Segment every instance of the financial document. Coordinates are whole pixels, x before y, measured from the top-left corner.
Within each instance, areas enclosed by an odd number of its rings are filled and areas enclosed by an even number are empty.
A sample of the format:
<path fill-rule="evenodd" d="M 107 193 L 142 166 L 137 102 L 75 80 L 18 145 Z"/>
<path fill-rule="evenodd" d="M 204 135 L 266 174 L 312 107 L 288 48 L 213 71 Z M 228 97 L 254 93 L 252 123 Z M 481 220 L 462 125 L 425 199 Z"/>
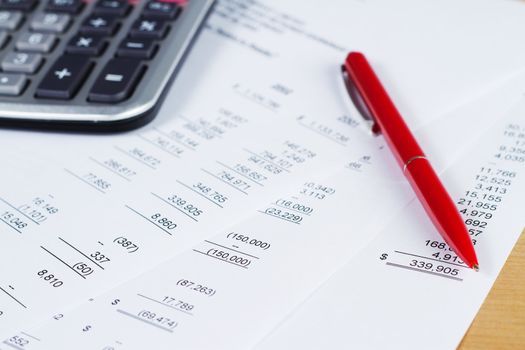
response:
<path fill-rule="evenodd" d="M 452 193 L 474 243 L 480 263 L 480 271 L 475 273 L 464 265 L 438 235 L 418 202 L 414 201 L 402 214 L 389 224 L 382 234 L 306 302 L 279 328 L 255 349 L 287 349 L 292 348 L 315 349 L 343 344 L 351 348 L 453 349 L 457 347 L 473 319 L 525 226 L 525 220 L 516 212 L 521 205 L 525 188 L 525 100 L 523 100 L 483 136 L 476 145 L 443 174 L 442 178 Z M 320 328 L 312 320 L 321 320 L 326 323 Z"/>
<path fill-rule="evenodd" d="M 369 187 L 360 185 L 366 172 L 353 176 L 353 170 L 342 168 L 340 172 L 323 179 L 312 178 L 293 192 L 280 194 L 259 209 L 248 219 L 196 244 L 192 249 L 112 291 L 85 303 L 83 307 L 56 315 L 42 328 L 28 329 L 7 339 L 4 344 L 24 343 L 24 349 L 64 349 L 77 347 L 80 343 L 87 348 L 141 349 L 145 348 L 170 349 L 176 346 L 187 349 L 207 349 L 211 343 L 222 349 L 244 349 L 262 337 L 299 301 L 303 300 L 323 280 L 369 242 L 383 223 L 372 220 L 372 213 L 379 208 L 388 213 L 381 216 L 392 216 L 400 197 L 392 189 L 392 184 L 369 180 Z M 327 230 L 326 224 L 345 224 L 348 213 L 355 215 L 350 225 L 336 232 Z M 336 204 L 349 198 L 357 198 L 344 207 Z M 371 188 L 382 189 L 370 196 Z M 228 329 L 235 330 L 236 337 L 232 337 Z"/>
<path fill-rule="evenodd" d="M 6 151 L 3 158 L 6 170 L 1 174 L 4 185 L 0 199 L 3 242 L 0 260 L 1 266 L 9 266 L 9 261 L 17 261 L 16 267 L 2 272 L 0 330 L 5 335 L 57 315 L 125 282 L 209 238 L 253 213 L 299 226 L 314 204 L 290 197 L 301 185 L 305 191 L 317 191 L 327 186 L 327 192 L 337 184 L 308 183 L 339 172 L 348 185 L 366 193 L 361 178 L 375 174 L 383 182 L 384 173 L 391 174 L 389 181 L 403 182 L 399 170 L 388 171 L 393 162 L 381 142 L 372 138 L 364 124 L 340 97 L 345 91 L 337 66 L 333 66 L 333 76 L 320 72 L 310 79 L 335 82 L 332 88 L 319 95 L 316 84 L 305 84 L 301 73 L 304 68 L 285 58 L 292 51 L 283 39 L 276 48 L 282 57 L 275 64 L 256 43 L 250 46 L 233 44 L 210 22 L 208 32 L 199 42 L 204 52 L 194 51 L 153 125 L 133 133 L 104 136 L 37 134 L 29 132 L 2 132 L 1 145 Z M 343 49 L 307 37 L 305 52 L 312 46 L 325 48 L 322 54 L 303 63 L 339 58 Z M 368 220 L 362 220 L 345 242 L 355 249 L 361 245 L 359 225 L 368 225 Z M 203 254 L 217 258 L 222 257 L 221 242 L 215 248 L 197 249 Z M 252 64 L 266 67 L 266 74 L 250 74 L 253 69 L 242 54 L 250 54 Z M 304 99 L 315 92 L 324 102 Z M 385 190 L 399 191 L 397 186 L 385 186 Z M 390 201 L 383 201 L 385 211 L 394 202 Z M 216 50 L 213 62 L 208 59 L 219 46 L 226 49 Z M 244 266 L 246 257 L 237 257 Z"/>
<path fill-rule="evenodd" d="M 381 228 L 395 218 L 414 196 L 381 138 L 374 137 L 349 101 L 338 67 L 349 49 L 374 50 L 377 40 L 366 44 L 355 34 L 344 36 L 342 32 L 356 33 L 348 15 L 357 21 L 378 5 L 360 1 L 344 2 L 346 13 L 335 7 L 324 10 L 332 20 L 329 24 L 314 5 L 296 2 L 220 0 L 154 123 L 144 129 L 121 135 L 96 136 L 6 131 L 0 133 L 3 166 L 0 200 L 0 266 L 4 266 L 0 281 L 0 348 L 53 349 L 76 347 L 138 349 L 151 347 L 172 349 L 176 344 L 184 348 L 246 348 L 256 344 L 345 263 L 369 250 Z M 414 67 L 414 61 L 393 60 L 392 79 L 386 78 L 386 85 L 408 84 L 393 93 L 412 125 L 431 123 L 431 133 L 454 138 L 447 124 L 435 122 L 445 108 L 442 98 L 458 103 L 472 95 L 459 93 L 467 87 L 444 89 L 447 81 L 431 85 L 439 99 L 433 103 L 420 98 L 404 99 L 397 91 L 415 93 L 424 80 L 418 72 L 406 75 L 406 67 Z M 442 264 L 430 267 L 442 280 L 468 279 L 470 271 Z M 381 266 L 418 269 L 398 257 L 386 243 L 381 248 Z M 518 52 L 504 65 L 498 65 L 482 78 L 509 74 L 518 69 Z M 467 144 L 475 138 L 475 132 L 464 137 L 459 133 L 447 146 Z M 450 187 L 461 185 L 454 171 L 449 174 Z M 428 250 L 441 243 L 430 234 Z M 419 246 L 395 249 L 416 254 Z M 479 85 L 479 73 L 466 80 Z M 512 19 L 504 25 L 515 35 Z M 420 236 L 407 238 L 406 242 L 420 242 Z M 238 330 L 234 338 L 227 329 Z M 447 158 L 437 165 L 444 169 Z"/>
<path fill-rule="evenodd" d="M 307 182 L 285 200 L 280 198 L 265 206 L 250 218 L 195 246 L 192 250 L 71 312 L 67 312 L 51 320 L 45 326 L 25 330 L 7 339 L 4 344 L 21 343 L 30 349 L 72 348 L 81 342 L 91 348 L 142 348 L 154 346 L 169 349 L 176 344 L 185 348 L 206 349 L 211 339 L 200 335 L 209 334 L 217 348 L 240 349 L 249 348 L 265 337 L 276 325 L 349 258 L 352 271 L 338 274 L 340 280 L 328 282 L 326 300 L 319 301 L 315 296 L 280 329 L 260 347 L 271 348 L 319 347 L 328 342 L 315 334 L 337 330 L 343 335 L 351 331 L 339 327 L 367 319 L 363 316 L 378 304 L 376 298 L 387 299 L 380 303 L 389 317 L 400 317 L 391 308 L 398 306 L 406 309 L 414 300 L 408 290 L 431 288 L 437 294 L 434 299 L 442 299 L 443 288 L 462 288 L 453 294 L 465 293 L 471 302 L 471 312 L 457 314 L 451 328 L 461 335 L 498 272 L 487 270 L 478 274 L 467 268 L 441 240 L 416 202 L 406 208 L 406 213 L 388 224 L 388 231 L 372 242 L 373 232 L 381 228 L 382 221 L 374 220 L 390 186 L 396 182 L 383 183 L 377 179 L 367 179 L 379 192 L 369 188 L 358 190 L 350 184 L 348 174 L 342 172 L 320 180 Z M 484 179 L 487 183 L 477 196 L 483 197 L 463 209 L 463 215 L 478 215 L 487 204 L 491 207 L 485 210 L 486 221 L 466 218 L 477 246 L 486 245 L 498 253 L 501 264 L 517 235 L 509 235 L 505 245 L 488 243 L 484 239 L 490 232 L 486 227 L 496 215 L 510 211 L 514 203 L 490 195 L 494 188 L 490 183 L 509 176 L 514 183 L 522 162 L 503 152 L 498 156 L 508 160 L 496 163 L 489 159 L 491 168 L 484 167 L 481 171 L 501 173 Z M 446 121 L 474 118 L 489 125 L 493 119 L 492 103 L 484 103 L 464 107 L 430 128 L 437 140 L 449 137 L 447 147 L 452 150 L 462 143 L 460 137 L 450 137 Z M 368 337 L 353 336 L 355 346 L 372 348 L 389 345 L 417 347 L 387 336 L 398 333 L 400 339 L 412 337 L 402 332 L 408 325 L 401 323 L 399 327 L 383 333 L 384 344 L 371 343 Z M 468 150 L 454 163 L 462 165 L 460 171 L 466 173 L 476 172 L 476 163 L 489 153 L 490 145 L 474 148 L 480 151 L 480 156 L 472 158 Z M 304 219 L 295 224 L 263 214 L 285 206 Z M 436 319 L 436 327 L 442 327 L 441 306 L 424 308 L 428 318 Z M 336 309 L 347 303 L 357 299 L 364 315 L 357 315 L 347 308 L 339 314 Z M 511 147 L 515 140 L 511 137 L 509 143 L 505 135 L 495 142 L 498 148 Z M 341 282 L 345 288 L 360 291 L 360 295 L 335 292 L 328 287 L 338 289 Z M 339 325 L 323 326 L 334 312 L 342 318 Z M 371 314 L 369 324 L 359 326 L 373 331 L 378 315 Z M 407 324 L 422 311 L 422 305 L 406 316 Z M 342 198 L 360 198 L 341 207 L 335 206 Z M 382 283 L 404 282 L 404 287 L 384 288 Z M 331 334 L 326 335 L 334 338 L 333 345 L 350 342 Z M 303 345 L 304 331 L 309 331 L 314 335 Z M 433 295 L 428 291 L 420 297 L 425 304 Z M 390 293 L 399 289 L 399 293 L 388 298 L 374 293 Z M 465 292 L 463 283 L 451 286 L 449 281 L 470 283 Z M 312 324 L 309 320 L 317 320 L 310 330 L 298 327 Z M 455 164 L 445 174 L 452 174 L 458 170 Z M 368 282 L 371 276 L 378 276 L 377 284 Z M 288 324 L 295 325 L 298 333 L 290 332 Z M 481 262 L 489 259 L 478 249 Z M 510 184 L 497 190 L 504 192 L 511 190 Z M 410 271 L 414 276 L 403 277 L 404 270 Z M 407 300 L 396 305 L 394 297 Z M 520 189 L 514 184 L 511 192 L 519 193 Z M 383 328 L 395 320 L 386 318 Z M 405 190 L 405 200 L 411 197 L 410 190 Z M 396 193 L 395 200 L 398 204 L 403 197 Z M 236 329 L 236 336 L 232 337 L 228 329 Z M 381 211 L 381 217 L 388 221 L 388 215 Z M 436 348 L 441 348 L 446 344 L 436 342 Z M 471 183 L 471 176 L 460 177 Z M 480 109 L 489 110 L 485 117 Z M 221 322 L 220 332 L 216 323 Z"/>
<path fill-rule="evenodd" d="M 317 134 L 314 119 L 287 119 L 271 113 L 247 92 L 234 83 L 219 81 L 218 86 L 205 87 L 215 92 L 216 101 L 194 111 L 189 106 L 170 122 L 159 122 L 154 126 L 129 135 L 101 138 L 65 137 L 54 142 L 51 135 L 44 135 L 36 141 L 31 134 L 17 135 L 16 140 L 29 149 L 34 149 L 34 163 L 27 156 L 22 167 L 17 166 L 23 153 L 15 149 L 4 158 L 9 165 L 2 176 L 5 186 L 0 200 L 3 235 L 1 266 L 8 266 L 8 261 L 20 261 L 16 268 L 3 271 L 2 297 L 5 302 L 0 321 L 3 329 L 19 327 L 44 315 L 50 315 L 62 305 L 74 305 L 115 286 L 190 247 L 259 208 L 261 204 L 276 201 L 279 195 L 287 195 L 292 186 L 309 181 L 314 174 L 328 174 L 351 163 L 361 164 L 363 169 L 376 165 L 383 167 L 385 162 L 375 162 L 374 152 L 385 153 L 379 146 L 368 147 L 361 140 L 368 136 L 357 129 L 360 124 L 342 115 L 334 115 L 333 122 L 340 125 L 340 130 L 329 136 Z M 280 207 L 263 208 L 265 214 L 298 224 L 303 219 L 281 202 Z M 195 94 L 206 95 L 212 92 L 194 89 Z M 25 172 L 23 166 L 41 170 L 37 172 Z M 68 144 L 68 152 L 60 152 L 64 142 Z M 50 147 L 39 147 L 46 138 Z M 168 102 L 163 110 L 170 110 Z M 1 141 L 8 145 L 8 137 Z M 346 174 L 354 174 L 347 167 Z M 282 88 L 269 86 L 269 90 Z"/>

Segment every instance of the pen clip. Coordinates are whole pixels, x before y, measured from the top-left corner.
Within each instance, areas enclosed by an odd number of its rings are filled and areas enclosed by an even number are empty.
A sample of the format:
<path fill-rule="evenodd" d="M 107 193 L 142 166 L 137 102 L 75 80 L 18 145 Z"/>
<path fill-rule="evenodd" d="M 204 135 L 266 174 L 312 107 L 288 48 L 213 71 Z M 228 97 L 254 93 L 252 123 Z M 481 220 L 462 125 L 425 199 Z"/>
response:
<path fill-rule="evenodd" d="M 358 90 L 347 71 L 344 65 L 341 66 L 343 80 L 346 88 L 350 98 L 355 107 L 364 119 L 371 127 L 372 134 L 375 136 L 379 136 L 381 133 L 379 126 L 361 96 Z"/>

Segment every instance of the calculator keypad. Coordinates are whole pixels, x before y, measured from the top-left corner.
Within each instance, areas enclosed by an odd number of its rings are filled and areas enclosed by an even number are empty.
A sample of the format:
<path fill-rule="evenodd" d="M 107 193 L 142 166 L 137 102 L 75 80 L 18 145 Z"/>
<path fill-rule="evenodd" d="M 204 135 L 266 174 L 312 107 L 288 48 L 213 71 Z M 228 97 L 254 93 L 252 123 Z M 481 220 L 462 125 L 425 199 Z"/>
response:
<path fill-rule="evenodd" d="M 102 54 L 107 44 L 104 36 L 79 34 L 70 39 L 66 49 L 68 53 L 86 55 L 94 56 L 98 56 Z"/>
<path fill-rule="evenodd" d="M 64 55 L 60 57 L 48 71 L 44 78 L 39 85 L 36 92 L 38 97 L 45 97 L 55 99 L 71 99 L 78 89 L 92 67 L 92 63 L 89 58 L 85 56 L 69 55 Z"/>
<path fill-rule="evenodd" d="M 41 101 L 68 100 L 82 98 L 85 104 L 115 104 L 130 98 L 147 72 L 147 66 L 157 59 L 157 54 L 182 10 L 181 6 L 171 1 L 144 0 L 139 2 L 123 0 L 101 0 L 90 2 L 79 0 L 0 0 L 0 96 L 15 96 L 28 95 Z"/>
<path fill-rule="evenodd" d="M 176 18 L 182 9 L 177 4 L 173 3 L 158 1 L 149 1 L 145 6 L 143 11 L 143 15 L 150 18 L 156 18 L 168 20 L 172 20 Z"/>
<path fill-rule="evenodd" d="M 7 73 L 0 73 L 0 94 L 14 96 L 20 95 L 26 85 L 28 79 L 25 75 L 21 74 Z"/>
<path fill-rule="evenodd" d="M 4 9 L 8 9 L 19 10 L 26 12 L 31 10 L 36 6 L 37 2 L 37 0 L 0 0 L 0 7 Z"/>
<path fill-rule="evenodd" d="M 79 13 L 82 8 L 83 8 L 84 4 L 81 0 L 51 0 L 47 2 L 46 10 L 54 12 L 61 12 L 71 14 L 75 14 Z"/>
<path fill-rule="evenodd" d="M 43 62 L 43 58 L 41 54 L 34 53 L 14 52 L 9 52 L 4 58 L 1 63 L 1 67 L 3 71 L 7 72 L 11 72 L 26 73 L 31 74 L 35 73 Z"/>
<path fill-rule="evenodd" d="M 16 42 L 16 49 L 22 51 L 47 53 L 51 51 L 57 41 L 57 37 L 53 34 L 49 34 L 36 32 L 27 32 L 22 34 Z"/>
<path fill-rule="evenodd" d="M 67 14 L 49 13 L 37 13 L 33 18 L 30 25 L 32 30 L 37 31 L 51 32 L 60 33 L 65 31 L 70 22 L 71 17 Z"/>
<path fill-rule="evenodd" d="M 21 12 L 17 11 L 0 11 L 0 29 L 13 30 L 17 29 L 21 23 L 23 18 L 23 16 Z"/>
<path fill-rule="evenodd" d="M 140 58 L 145 59 L 151 59 L 154 55 L 156 51 L 158 46 L 153 40 L 143 39 L 138 39 L 128 38 L 122 41 L 118 49 L 117 54 L 120 57 Z"/>
<path fill-rule="evenodd" d="M 130 4 L 126 1 L 122 0 L 101 0 L 96 3 L 93 13 L 97 14 L 115 16 L 125 16 L 130 8 Z"/>
<path fill-rule="evenodd" d="M 117 58 L 109 61 L 100 74 L 97 79 L 89 94 L 89 100 L 99 102 L 119 102 L 126 99 L 131 94 L 137 83 L 143 70 L 143 65 L 141 61 L 137 59 L 123 58 Z"/>
<path fill-rule="evenodd" d="M 119 24 L 116 17 L 105 16 L 99 15 L 94 15 L 87 18 L 83 23 L 81 27 L 81 32 L 87 34 L 110 35 L 114 34 L 117 29 Z"/>
<path fill-rule="evenodd" d="M 135 22 L 130 32 L 130 37 L 135 38 L 146 38 L 159 39 L 163 38 L 166 33 L 168 29 L 167 23 L 161 20 L 151 19 L 145 18 L 141 18 Z"/>

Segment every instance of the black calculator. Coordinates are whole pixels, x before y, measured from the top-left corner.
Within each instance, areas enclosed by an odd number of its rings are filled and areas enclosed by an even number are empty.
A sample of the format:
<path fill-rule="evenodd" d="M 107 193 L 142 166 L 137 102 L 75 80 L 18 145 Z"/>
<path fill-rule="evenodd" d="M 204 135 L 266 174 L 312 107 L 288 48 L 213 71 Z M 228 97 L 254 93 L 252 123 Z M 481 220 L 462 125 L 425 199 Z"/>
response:
<path fill-rule="evenodd" d="M 7 126 L 102 131 L 124 130 L 143 125 L 153 118 L 176 73 L 212 6 L 214 0 L 93 0 L 0 0 L 0 126 Z"/>

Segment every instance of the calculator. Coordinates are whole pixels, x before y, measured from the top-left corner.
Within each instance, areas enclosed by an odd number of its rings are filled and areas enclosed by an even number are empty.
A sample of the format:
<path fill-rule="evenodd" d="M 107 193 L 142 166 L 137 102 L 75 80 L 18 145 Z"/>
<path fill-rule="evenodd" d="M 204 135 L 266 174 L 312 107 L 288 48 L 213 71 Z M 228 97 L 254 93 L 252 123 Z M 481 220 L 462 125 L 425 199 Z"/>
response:
<path fill-rule="evenodd" d="M 0 126 L 43 128 L 95 131 L 112 131 L 125 130 L 144 125 L 154 117 L 173 79 L 213 4 L 213 0 L 93 0 L 0 0 Z"/>

